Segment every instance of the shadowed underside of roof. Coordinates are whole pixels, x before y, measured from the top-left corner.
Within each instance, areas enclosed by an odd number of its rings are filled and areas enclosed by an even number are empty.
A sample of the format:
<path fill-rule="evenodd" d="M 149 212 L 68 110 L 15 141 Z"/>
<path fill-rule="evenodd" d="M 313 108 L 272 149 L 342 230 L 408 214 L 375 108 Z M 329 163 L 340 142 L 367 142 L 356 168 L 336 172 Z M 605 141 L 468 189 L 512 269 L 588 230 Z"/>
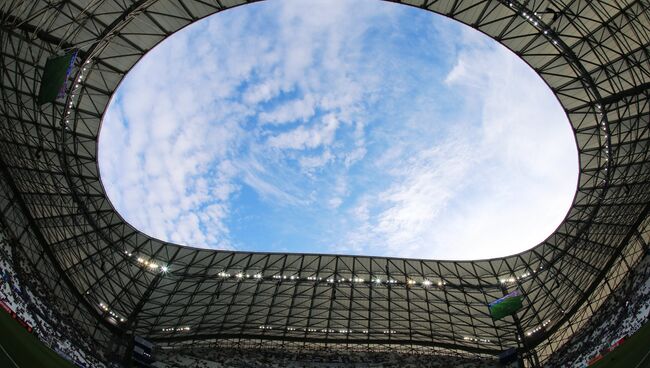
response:
<path fill-rule="evenodd" d="M 1 33 L 0 204 L 2 223 L 59 298 L 56 305 L 86 326 L 85 333 L 108 351 L 128 334 L 139 334 L 161 343 L 187 342 L 196 339 L 235 338 L 332 343 L 425 345 L 493 355 L 512 346 L 542 362 L 579 328 L 634 265 L 647 246 L 650 185 L 649 143 L 650 37 L 649 1 L 532 0 L 527 2 L 487 0 L 402 2 L 445 15 L 480 30 L 517 54 L 545 80 L 565 109 L 574 130 L 581 164 L 575 200 L 564 222 L 544 242 L 526 252 L 504 258 L 463 262 L 338 255 L 259 253 L 208 250 L 177 246 L 149 237 L 126 223 L 110 204 L 100 180 L 97 159 L 97 139 L 103 115 L 111 97 L 123 77 L 146 52 L 175 31 L 203 17 L 243 3 L 225 0 L 65 1 L 8 1 L 0 9 Z M 79 59 L 69 96 L 55 104 L 36 105 L 46 59 L 77 48 Z M 486 304 L 517 288 L 525 295 L 522 308 L 515 316 L 493 321 Z"/>

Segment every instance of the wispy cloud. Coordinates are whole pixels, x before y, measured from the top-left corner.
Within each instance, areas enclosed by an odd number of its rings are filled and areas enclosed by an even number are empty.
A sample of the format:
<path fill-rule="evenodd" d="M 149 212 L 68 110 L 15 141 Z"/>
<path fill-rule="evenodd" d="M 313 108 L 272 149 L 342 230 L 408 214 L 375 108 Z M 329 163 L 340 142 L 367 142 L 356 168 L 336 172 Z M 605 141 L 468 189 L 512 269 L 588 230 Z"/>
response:
<path fill-rule="evenodd" d="M 456 60 L 444 79 L 444 83 L 459 95 L 463 104 L 475 107 L 474 113 L 465 114 L 473 108 L 449 108 L 447 112 L 441 111 L 432 118 L 450 122 L 449 112 L 462 119 L 454 122 L 459 129 L 449 131 L 444 143 L 432 149 L 419 151 L 415 156 L 406 146 L 395 145 L 378 162 L 384 170 L 397 178 L 397 182 L 386 190 L 378 192 L 370 202 L 365 196 L 353 210 L 361 221 L 340 244 L 354 243 L 360 252 L 380 253 L 375 250 L 410 257 L 465 259 L 488 258 L 510 254 L 524 250 L 544 240 L 564 218 L 575 191 L 577 168 L 575 147 L 567 120 L 554 97 L 535 73 L 507 50 L 484 39 L 466 36 L 466 31 L 457 35 L 448 32 L 444 37 L 454 39 L 461 48 Z"/>
<path fill-rule="evenodd" d="M 259 115 L 259 122 L 262 124 L 266 123 L 275 124 L 283 124 L 292 123 L 298 121 L 306 122 L 310 118 L 314 116 L 316 112 L 317 102 L 315 96 L 308 94 L 303 98 L 289 101 L 284 104 L 279 106 L 268 112 L 262 111 Z"/>
<path fill-rule="evenodd" d="M 184 244 L 215 248 L 355 253 L 434 258 L 471 258 L 503 255 L 533 245 L 549 234 L 562 218 L 575 188 L 575 150 L 563 112 L 545 86 L 525 64 L 476 32 L 416 9 L 372 1 L 270 1 L 228 11 L 200 22 L 173 36 L 148 54 L 126 78 L 108 112 L 102 129 L 99 154 L 102 176 L 112 202 L 128 221 L 153 236 Z M 459 249 L 475 247 L 471 253 Z"/>
<path fill-rule="evenodd" d="M 171 37 L 142 60 L 127 77 L 109 111 L 103 128 L 100 155 L 103 178 L 112 202 L 130 222 L 154 236 L 185 244 L 223 248 L 233 247 L 227 221 L 235 199 L 243 184 L 249 186 L 263 199 L 286 205 L 303 205 L 311 200 L 310 195 L 294 182 L 277 175 L 280 171 L 292 176 L 287 168 L 280 168 L 286 150 L 325 149 L 299 158 L 301 168 L 310 172 L 335 158 L 326 147 L 332 144 L 342 118 L 350 123 L 359 116 L 356 105 L 367 96 L 362 87 L 368 80 L 354 77 L 356 65 L 347 53 L 358 48 L 357 40 L 366 30 L 349 17 L 342 17 L 353 4 L 345 2 L 282 2 L 224 14 L 199 23 Z M 308 122 L 311 126 L 292 126 L 286 131 L 265 130 L 262 125 L 287 125 L 297 121 Z M 260 123 L 256 134 L 247 130 L 256 120 Z M 367 11 L 365 17 L 377 17 L 377 11 Z"/>

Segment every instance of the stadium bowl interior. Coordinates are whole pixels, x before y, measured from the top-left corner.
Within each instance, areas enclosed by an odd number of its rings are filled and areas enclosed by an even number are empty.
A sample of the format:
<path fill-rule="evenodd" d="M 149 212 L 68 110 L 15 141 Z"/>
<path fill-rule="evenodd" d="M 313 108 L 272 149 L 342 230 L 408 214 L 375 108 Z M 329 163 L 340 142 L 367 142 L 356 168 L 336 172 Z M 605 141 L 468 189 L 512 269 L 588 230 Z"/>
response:
<path fill-rule="evenodd" d="M 450 0 L 401 2 L 444 15 L 481 31 L 517 54 L 540 75 L 559 100 L 571 122 L 579 153 L 580 171 L 575 199 L 563 223 L 542 243 L 525 252 L 502 258 L 471 261 L 445 261 L 345 255 L 261 253 L 207 250 L 170 244 L 147 236 L 124 221 L 109 202 L 100 179 L 97 158 L 97 138 L 108 101 L 124 76 L 146 52 L 176 31 L 204 17 L 245 3 L 231 0 L 209 1 L 172 0 L 27 2 L 10 0 L 1 5 L 2 117 L 0 121 L 0 206 L 3 231 L 15 251 L 27 262 L 52 296 L 47 305 L 70 317 L 101 358 L 124 354 L 133 335 L 141 336 L 161 346 L 175 347 L 192 342 L 227 340 L 326 345 L 344 349 L 361 345 L 381 350 L 409 346 L 480 356 L 494 356 L 514 346 L 528 366 L 542 365 L 579 330 L 647 252 L 650 183 L 649 144 L 650 21 L 648 1 L 547 1 Z M 70 89 L 63 100 L 39 105 L 37 97 L 47 59 L 78 49 Z M 494 321 L 487 304 L 517 289 L 523 296 L 523 306 L 515 315 Z"/>

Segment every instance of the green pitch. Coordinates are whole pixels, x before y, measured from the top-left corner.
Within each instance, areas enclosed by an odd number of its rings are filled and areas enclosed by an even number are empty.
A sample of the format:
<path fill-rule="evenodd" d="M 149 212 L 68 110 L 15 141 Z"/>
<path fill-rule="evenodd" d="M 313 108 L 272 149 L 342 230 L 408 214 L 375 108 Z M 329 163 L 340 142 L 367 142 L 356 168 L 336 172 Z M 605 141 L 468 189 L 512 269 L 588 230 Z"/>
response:
<path fill-rule="evenodd" d="M 607 355 L 600 361 L 589 367 L 591 368 L 650 368 L 650 324 L 647 323 L 628 340 Z"/>
<path fill-rule="evenodd" d="M 29 368 L 33 367 L 74 368 L 75 366 L 62 358 L 56 353 L 44 345 L 33 335 L 29 333 L 8 314 L 4 310 L 0 310 L 0 367 L 7 368 Z"/>

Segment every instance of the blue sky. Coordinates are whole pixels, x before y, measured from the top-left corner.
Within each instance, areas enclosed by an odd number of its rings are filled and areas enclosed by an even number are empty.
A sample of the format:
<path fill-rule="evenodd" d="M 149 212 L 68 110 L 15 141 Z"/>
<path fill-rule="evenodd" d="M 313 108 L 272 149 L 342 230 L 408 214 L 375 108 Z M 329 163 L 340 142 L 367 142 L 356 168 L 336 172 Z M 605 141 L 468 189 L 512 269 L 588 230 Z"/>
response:
<path fill-rule="evenodd" d="M 128 74 L 112 100 L 101 129 L 99 153 L 101 176 L 112 203 L 126 220 L 149 235 L 172 242 L 199 247 L 261 251 L 336 253 L 444 259 L 475 259 L 507 255 L 530 248 L 548 236 L 564 218 L 575 192 L 578 168 L 575 145 L 565 114 L 543 81 L 512 53 L 476 31 L 440 16 L 409 7 L 375 1 L 270 1 L 232 9 L 200 21 L 165 40 L 145 57 Z"/>

